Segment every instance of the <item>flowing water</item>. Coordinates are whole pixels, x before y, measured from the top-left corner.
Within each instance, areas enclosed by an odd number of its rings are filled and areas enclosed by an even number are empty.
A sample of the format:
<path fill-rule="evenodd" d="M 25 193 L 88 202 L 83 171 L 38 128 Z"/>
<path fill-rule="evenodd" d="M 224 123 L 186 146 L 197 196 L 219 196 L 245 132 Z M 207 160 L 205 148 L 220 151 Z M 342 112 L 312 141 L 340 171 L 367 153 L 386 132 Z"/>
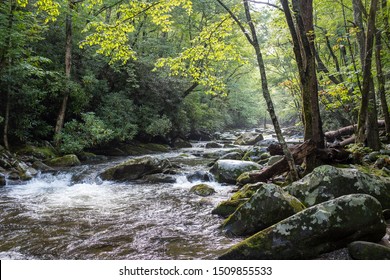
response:
<path fill-rule="evenodd" d="M 208 170 L 207 164 L 213 160 L 203 158 L 205 150 L 199 143 L 195 148 L 153 156 L 176 161 L 181 167 L 175 183 L 160 183 L 130 182 L 123 183 L 100 181 L 95 178 L 99 171 L 123 159 L 97 164 L 80 166 L 57 174 L 43 174 L 23 185 L 8 185 L 0 189 L 0 259 L 213 259 L 237 241 L 223 236 L 218 228 L 221 223 L 221 218 L 211 215 L 212 209 L 221 201 L 228 198 L 234 186 L 221 185 L 215 182 L 209 182 L 218 193 L 210 197 L 202 198 L 188 191 L 196 182 L 189 183 L 185 175 L 197 170 Z M 80 183 L 74 183 L 74 175 L 79 173 L 89 174 Z"/>

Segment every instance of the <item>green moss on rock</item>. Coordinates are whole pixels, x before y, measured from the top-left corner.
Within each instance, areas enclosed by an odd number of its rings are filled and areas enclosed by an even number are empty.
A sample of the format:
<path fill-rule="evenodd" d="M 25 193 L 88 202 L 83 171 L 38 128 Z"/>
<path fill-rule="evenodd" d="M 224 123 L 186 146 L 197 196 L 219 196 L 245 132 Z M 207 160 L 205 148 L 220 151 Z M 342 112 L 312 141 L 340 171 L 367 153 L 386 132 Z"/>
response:
<path fill-rule="evenodd" d="M 194 186 L 190 189 L 190 193 L 193 193 L 197 195 L 202 196 L 204 197 L 213 195 L 213 194 L 217 192 L 210 186 L 206 184 L 199 184 Z"/>
<path fill-rule="evenodd" d="M 382 209 L 380 203 L 376 199 L 371 196 L 363 194 L 354 194 L 340 197 L 330 201 L 308 208 L 261 231 L 232 247 L 219 258 L 222 259 L 310 259 L 319 256 L 320 254 L 332 251 L 345 247 L 350 243 L 359 240 L 377 242 L 385 235 L 386 225 L 382 217 Z"/>
<path fill-rule="evenodd" d="M 81 164 L 80 161 L 77 156 L 73 154 L 69 154 L 64 156 L 51 159 L 45 161 L 45 164 L 52 167 L 69 167 L 79 165 Z"/>
<path fill-rule="evenodd" d="M 350 243 L 348 247 L 348 248 L 350 256 L 354 259 L 361 260 L 390 260 L 390 248 L 382 245 L 370 242 L 358 241 Z"/>

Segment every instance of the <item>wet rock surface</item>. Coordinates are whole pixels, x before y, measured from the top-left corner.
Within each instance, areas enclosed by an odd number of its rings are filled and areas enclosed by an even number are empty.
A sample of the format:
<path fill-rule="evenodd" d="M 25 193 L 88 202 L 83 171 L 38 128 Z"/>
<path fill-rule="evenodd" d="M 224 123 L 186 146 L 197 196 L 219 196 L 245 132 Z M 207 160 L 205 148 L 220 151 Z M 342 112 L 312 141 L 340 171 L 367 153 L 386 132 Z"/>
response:
<path fill-rule="evenodd" d="M 257 170 L 261 169 L 261 165 L 256 163 L 247 161 L 229 160 L 218 160 L 211 169 L 210 171 L 215 177 L 218 182 L 225 183 L 230 183 L 235 184 L 237 179 L 242 173 L 253 170 Z"/>
<path fill-rule="evenodd" d="M 338 168 L 328 165 L 324 165 L 319 167 L 299 181 L 293 183 L 285 188 L 285 190 L 302 201 L 307 206 L 311 206 L 343 195 L 359 193 L 369 194 L 378 199 L 384 209 L 390 208 L 390 179 L 367 174 L 361 172 L 356 169 L 348 168 Z"/>
<path fill-rule="evenodd" d="M 314 206 L 306 209 L 264 230 L 259 232 L 229 249 L 227 252 L 220 256 L 220 259 L 309 259 L 317 257 L 322 254 L 346 247 L 349 243 L 359 240 L 377 242 L 382 238 L 385 233 L 386 225 L 383 219 L 382 212 L 382 208 L 379 202 L 371 196 L 363 194 L 354 194 L 340 197 Z"/>
<path fill-rule="evenodd" d="M 237 208 L 237 209 L 229 218 L 225 220 L 222 226 L 225 233 L 235 236 L 243 236 L 253 234 L 281 221 L 282 220 L 295 214 L 305 209 L 305 206 L 296 198 L 283 191 L 279 186 L 272 184 L 265 184 L 253 194 L 249 200 Z"/>

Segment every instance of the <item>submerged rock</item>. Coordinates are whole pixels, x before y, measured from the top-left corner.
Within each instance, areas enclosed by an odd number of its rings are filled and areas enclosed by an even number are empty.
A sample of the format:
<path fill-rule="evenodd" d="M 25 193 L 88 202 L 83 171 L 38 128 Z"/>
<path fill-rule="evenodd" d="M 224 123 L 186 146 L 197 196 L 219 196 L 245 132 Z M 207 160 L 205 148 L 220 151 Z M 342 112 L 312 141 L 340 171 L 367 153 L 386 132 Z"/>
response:
<path fill-rule="evenodd" d="M 305 207 L 299 200 L 285 192 L 279 186 L 272 184 L 266 184 L 256 191 L 256 192 L 250 199 L 239 207 L 223 224 L 223 230 L 230 235 L 239 236 L 251 235 L 272 225 L 305 209 Z"/>
<path fill-rule="evenodd" d="M 363 193 L 371 195 L 379 200 L 383 208 L 390 208 L 390 178 L 380 177 L 363 173 L 355 169 L 338 168 L 327 165 L 325 165 L 315 168 L 314 171 L 298 181 L 293 183 L 285 188 L 285 190 L 302 201 L 307 206 L 311 206 L 344 195 L 358 193 Z"/>
<path fill-rule="evenodd" d="M 237 179 L 242 173 L 253 170 L 257 170 L 261 169 L 261 165 L 256 163 L 247 161 L 231 160 L 218 160 L 213 166 L 209 172 L 213 173 L 217 181 L 221 183 L 228 183 L 235 184 Z"/>
<path fill-rule="evenodd" d="M 310 259 L 319 256 L 320 254 L 332 251 L 345 247 L 350 243 L 359 240 L 376 242 L 380 240 L 385 233 L 386 225 L 383 219 L 381 206 L 377 199 L 365 194 L 354 194 L 340 197 L 330 201 L 322 203 L 306 209 L 272 226 L 257 233 L 234 246 L 221 256 L 220 259 Z"/>
<path fill-rule="evenodd" d="M 199 184 L 194 186 L 190 189 L 190 193 L 193 193 L 200 196 L 207 197 L 205 196 L 210 196 L 216 192 L 212 187 L 206 184 Z"/>
<path fill-rule="evenodd" d="M 140 158 L 134 158 L 121 163 L 109 168 L 102 172 L 99 176 L 104 180 L 112 180 L 117 181 L 134 180 L 139 179 L 146 175 L 161 173 L 171 164 L 166 160 L 160 160 L 153 157 L 147 156 Z"/>
<path fill-rule="evenodd" d="M 246 132 L 239 136 L 235 142 L 233 143 L 236 145 L 254 145 L 258 142 L 264 139 L 263 135 L 259 133 L 255 132 Z"/>
<path fill-rule="evenodd" d="M 390 248 L 376 243 L 360 241 L 356 241 L 349 244 L 348 248 L 350 256 L 354 259 L 361 260 L 390 260 Z"/>

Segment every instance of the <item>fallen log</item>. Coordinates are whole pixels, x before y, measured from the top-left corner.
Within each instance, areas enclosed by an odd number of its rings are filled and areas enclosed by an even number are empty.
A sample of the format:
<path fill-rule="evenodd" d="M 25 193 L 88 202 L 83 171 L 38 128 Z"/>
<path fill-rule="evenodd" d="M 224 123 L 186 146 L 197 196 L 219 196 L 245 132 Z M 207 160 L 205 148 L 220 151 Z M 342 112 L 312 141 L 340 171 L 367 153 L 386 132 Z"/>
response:
<path fill-rule="evenodd" d="M 357 128 L 357 125 L 349 125 L 351 126 L 344 127 L 337 130 L 331 131 L 325 133 L 325 137 L 328 142 L 333 142 L 339 140 L 343 140 L 343 137 L 346 136 L 350 136 L 354 134 Z M 378 123 L 379 128 L 385 128 L 385 121 L 383 120 L 379 120 Z"/>
<path fill-rule="evenodd" d="M 265 168 L 259 171 L 254 171 L 242 174 L 237 180 L 237 184 L 242 185 L 250 183 L 261 182 L 267 182 L 271 178 L 275 176 L 283 173 L 289 170 L 289 166 L 284 156 L 283 158 L 271 166 Z M 316 146 L 313 141 L 309 140 L 297 146 L 292 152 L 293 157 L 296 164 L 301 164 L 306 157 L 316 151 Z"/>

